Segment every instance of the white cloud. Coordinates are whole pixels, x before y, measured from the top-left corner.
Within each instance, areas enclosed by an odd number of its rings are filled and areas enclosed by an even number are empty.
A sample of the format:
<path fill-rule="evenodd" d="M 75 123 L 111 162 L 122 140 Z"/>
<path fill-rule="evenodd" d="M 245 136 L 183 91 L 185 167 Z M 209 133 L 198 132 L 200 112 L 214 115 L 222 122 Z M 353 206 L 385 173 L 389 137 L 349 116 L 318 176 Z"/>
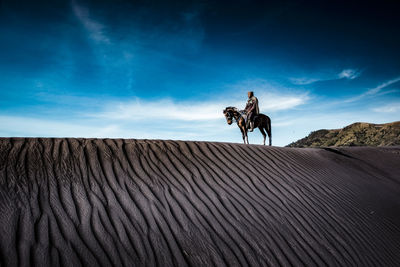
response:
<path fill-rule="evenodd" d="M 343 71 L 338 74 L 338 78 L 341 79 L 346 78 L 351 80 L 356 78 L 360 76 L 361 72 L 355 69 L 344 69 Z"/>
<path fill-rule="evenodd" d="M 287 110 L 296 108 L 306 103 L 310 99 L 309 94 L 307 91 L 300 92 L 274 84 L 272 84 L 263 79 L 252 79 L 250 80 L 245 80 L 233 85 L 227 85 L 225 89 L 229 91 L 229 97 L 217 101 L 218 103 L 230 106 L 235 106 L 241 109 L 245 106 L 247 99 L 247 91 L 253 91 L 255 95 L 259 100 L 259 104 L 261 112 L 273 112 Z"/>
<path fill-rule="evenodd" d="M 116 125 L 102 126 L 98 126 L 88 125 L 87 123 L 61 122 L 57 120 L 34 118 L 19 116 L 4 116 L 0 116 L 0 134 L 3 136 L 37 136 L 50 137 L 55 136 L 71 137 L 75 136 L 90 137 L 105 137 L 113 132 L 118 131 L 118 127 Z"/>
<path fill-rule="evenodd" d="M 96 138 L 126 138 L 149 139 L 164 139 L 187 140 L 200 140 L 223 141 L 225 137 L 224 133 L 237 130 L 235 127 L 229 127 L 224 120 L 221 116 L 220 120 L 213 121 L 177 123 L 176 121 L 152 120 L 145 122 L 117 121 L 110 119 L 94 120 L 86 119 L 62 121 L 53 119 L 43 118 L 36 118 L 20 116 L 12 116 L 0 115 L 0 136 L 7 137 L 13 137 L 17 136 L 24 137 L 73 137 Z"/>
<path fill-rule="evenodd" d="M 280 111 L 292 109 L 302 105 L 306 103 L 309 99 L 309 97 L 307 93 L 300 94 L 296 95 L 280 95 L 269 93 L 259 94 L 260 106 L 261 111 L 270 112 Z"/>
<path fill-rule="evenodd" d="M 190 102 L 176 101 L 169 99 L 163 99 L 155 101 L 147 101 L 138 99 L 128 102 L 114 102 L 105 104 L 105 108 L 96 113 L 87 114 L 88 117 L 92 117 L 119 120 L 141 121 L 157 119 L 161 120 L 192 121 L 203 121 L 216 120 L 222 118 L 222 110 L 228 106 L 234 106 L 240 109 L 244 108 L 247 99 L 230 98 L 230 99 L 210 100 L 206 101 Z M 286 110 L 294 108 L 306 103 L 308 96 L 307 94 L 299 95 L 281 95 L 270 93 L 261 93 L 256 96 L 259 98 L 261 112 L 270 112 Z"/>
<path fill-rule="evenodd" d="M 392 103 L 381 107 L 375 108 L 374 107 L 373 111 L 381 113 L 395 113 L 400 112 L 400 102 L 398 103 Z"/>

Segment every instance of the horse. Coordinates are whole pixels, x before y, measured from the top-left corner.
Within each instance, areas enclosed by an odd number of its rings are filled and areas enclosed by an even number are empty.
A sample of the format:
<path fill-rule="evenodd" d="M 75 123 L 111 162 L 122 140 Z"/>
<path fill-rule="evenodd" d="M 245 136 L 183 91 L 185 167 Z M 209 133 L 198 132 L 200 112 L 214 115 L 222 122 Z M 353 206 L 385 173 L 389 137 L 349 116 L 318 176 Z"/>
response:
<path fill-rule="evenodd" d="M 224 114 L 228 124 L 231 125 L 234 119 L 236 121 L 238 126 L 241 131 L 244 144 L 249 144 L 248 137 L 247 132 L 248 134 L 248 131 L 244 117 L 238 109 L 234 107 L 227 107 L 223 110 L 223 114 Z M 260 113 L 260 114 L 256 115 L 254 122 L 254 128 L 259 128 L 260 131 L 264 138 L 263 145 L 264 143 L 265 146 L 266 136 L 265 130 L 267 132 L 269 139 L 269 146 L 273 145 L 272 144 L 271 121 L 271 119 L 266 115 Z"/>

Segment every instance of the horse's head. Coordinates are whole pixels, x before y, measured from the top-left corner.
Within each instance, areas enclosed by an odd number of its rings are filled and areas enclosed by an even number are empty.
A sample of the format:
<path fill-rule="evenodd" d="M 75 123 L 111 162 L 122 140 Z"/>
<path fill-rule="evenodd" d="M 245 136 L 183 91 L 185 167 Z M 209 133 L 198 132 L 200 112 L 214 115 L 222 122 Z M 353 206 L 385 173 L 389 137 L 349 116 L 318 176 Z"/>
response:
<path fill-rule="evenodd" d="M 233 121 L 233 120 L 235 117 L 234 118 L 234 114 L 236 110 L 236 108 L 232 107 L 228 107 L 223 110 L 223 113 L 226 119 L 228 124 L 231 125 Z"/>

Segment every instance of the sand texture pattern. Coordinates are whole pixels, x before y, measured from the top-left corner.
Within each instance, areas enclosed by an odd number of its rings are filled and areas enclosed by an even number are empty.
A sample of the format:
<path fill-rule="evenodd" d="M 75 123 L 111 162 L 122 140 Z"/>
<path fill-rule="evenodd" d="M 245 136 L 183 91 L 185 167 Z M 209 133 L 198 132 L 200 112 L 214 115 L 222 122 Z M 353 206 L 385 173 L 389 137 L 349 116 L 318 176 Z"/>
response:
<path fill-rule="evenodd" d="M 0 138 L 0 266 L 7 266 L 400 266 L 400 147 L 308 148 L 284 148 L 224 143 L 142 140 L 100 139 Z"/>

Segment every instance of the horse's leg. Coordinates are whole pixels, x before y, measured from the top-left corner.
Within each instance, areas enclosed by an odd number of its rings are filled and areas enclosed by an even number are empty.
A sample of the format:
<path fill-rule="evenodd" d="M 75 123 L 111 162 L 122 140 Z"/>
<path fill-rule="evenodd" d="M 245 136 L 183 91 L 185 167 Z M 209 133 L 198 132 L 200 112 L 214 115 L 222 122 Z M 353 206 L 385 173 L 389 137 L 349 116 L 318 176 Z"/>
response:
<path fill-rule="evenodd" d="M 242 137 L 244 144 L 246 144 L 245 135 L 243 130 L 242 127 L 239 127 L 241 131 L 242 135 Z"/>
<path fill-rule="evenodd" d="M 263 136 L 263 145 L 265 145 L 266 138 L 266 134 L 263 128 L 263 127 L 260 126 L 258 127 Z"/>
<path fill-rule="evenodd" d="M 248 137 L 247 129 L 244 125 L 243 130 L 246 142 L 245 140 L 245 144 L 247 141 L 247 144 L 249 144 Z"/>
<path fill-rule="evenodd" d="M 247 141 L 247 144 L 249 144 L 248 139 L 247 133 L 247 129 L 245 121 L 242 117 L 239 123 L 239 126 L 241 130 L 244 142 L 245 145 L 246 143 Z"/>
<path fill-rule="evenodd" d="M 265 130 L 266 129 L 269 139 L 269 146 L 273 145 L 272 144 L 272 136 L 271 125 L 271 121 L 269 117 L 267 120 L 266 126 Z"/>

